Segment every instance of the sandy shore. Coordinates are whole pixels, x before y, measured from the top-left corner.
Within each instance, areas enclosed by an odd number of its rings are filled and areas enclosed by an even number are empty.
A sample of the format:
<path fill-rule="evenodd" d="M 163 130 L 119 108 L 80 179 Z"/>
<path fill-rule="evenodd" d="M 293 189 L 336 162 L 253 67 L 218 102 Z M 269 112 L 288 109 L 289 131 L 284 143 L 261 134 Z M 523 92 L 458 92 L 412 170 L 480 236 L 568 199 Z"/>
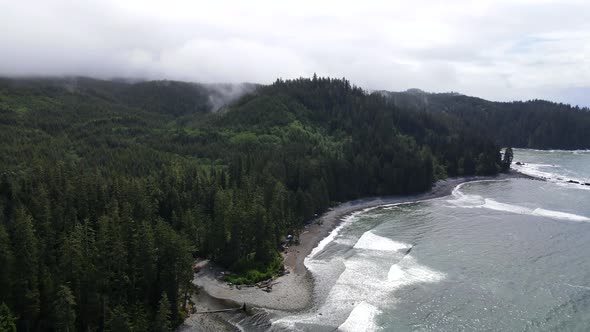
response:
<path fill-rule="evenodd" d="M 313 287 L 313 278 L 304 265 L 304 260 L 319 243 L 323 239 L 339 224 L 344 216 L 358 210 L 387 204 L 408 203 L 447 196 L 451 194 L 454 188 L 461 183 L 482 180 L 499 180 L 517 177 L 529 177 L 520 173 L 513 172 L 492 177 L 461 177 L 438 181 L 431 190 L 423 194 L 404 196 L 371 197 L 347 202 L 339 205 L 328 211 L 312 224 L 304 228 L 300 236 L 300 245 L 290 247 L 284 255 L 284 264 L 289 273 L 276 279 L 277 284 L 273 286 L 272 292 L 268 293 L 256 287 L 244 287 L 237 289 L 219 280 L 220 269 L 206 261 L 200 263 L 203 267 L 202 271 L 195 275 L 194 284 L 207 294 L 205 305 L 199 304 L 197 309 L 217 307 L 236 307 L 243 303 L 251 306 L 269 309 L 294 312 L 307 309 L 311 306 Z M 198 329 L 185 329 L 181 331 L 201 331 Z M 187 321 L 196 319 L 193 314 Z M 220 301 L 215 304 L 212 298 Z"/>

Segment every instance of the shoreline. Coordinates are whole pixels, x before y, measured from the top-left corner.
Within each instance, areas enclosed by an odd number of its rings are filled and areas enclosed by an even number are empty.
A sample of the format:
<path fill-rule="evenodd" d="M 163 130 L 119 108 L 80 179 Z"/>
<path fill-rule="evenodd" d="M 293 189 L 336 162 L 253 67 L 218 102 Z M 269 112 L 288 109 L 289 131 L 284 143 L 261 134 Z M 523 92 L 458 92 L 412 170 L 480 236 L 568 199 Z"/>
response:
<path fill-rule="evenodd" d="M 199 287 L 199 293 L 205 293 L 196 296 L 195 300 L 197 310 L 207 310 L 241 306 L 242 302 L 250 307 L 261 308 L 269 311 L 296 312 L 307 310 L 312 307 L 314 282 L 313 277 L 304 264 L 306 257 L 328 236 L 341 224 L 343 217 L 357 211 L 389 204 L 406 204 L 443 197 L 450 195 L 457 186 L 463 183 L 485 180 L 497 181 L 514 178 L 539 179 L 511 170 L 510 172 L 493 176 L 478 176 L 458 177 L 437 181 L 430 190 L 424 193 L 413 195 L 384 196 L 363 198 L 342 203 L 328 210 L 311 224 L 304 227 L 299 237 L 299 244 L 290 247 L 283 253 L 284 265 L 288 273 L 277 278 L 271 292 L 265 292 L 256 287 L 243 287 L 237 289 L 217 279 L 223 270 L 207 261 L 200 262 L 202 269 L 193 279 L 193 283 Z M 215 314 L 208 317 L 201 317 L 201 325 L 205 320 L 224 321 L 228 326 L 216 326 L 216 330 L 229 331 L 235 331 L 239 329 L 229 321 L 231 316 Z M 200 315 L 190 315 L 178 331 L 201 331 L 197 328 L 184 328 L 187 323 Z"/>

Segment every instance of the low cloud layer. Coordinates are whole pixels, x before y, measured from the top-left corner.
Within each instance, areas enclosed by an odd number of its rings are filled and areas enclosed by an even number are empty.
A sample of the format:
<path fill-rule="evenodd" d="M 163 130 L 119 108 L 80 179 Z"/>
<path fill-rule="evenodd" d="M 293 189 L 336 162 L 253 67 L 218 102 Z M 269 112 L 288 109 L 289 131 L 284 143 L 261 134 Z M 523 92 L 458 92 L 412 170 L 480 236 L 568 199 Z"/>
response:
<path fill-rule="evenodd" d="M 287 78 L 310 76 L 315 72 L 322 76 L 345 77 L 366 89 L 404 90 L 415 87 L 434 92 L 456 91 L 495 100 L 542 98 L 590 106 L 590 3 L 586 0 L 486 0 L 478 1 L 456 0 L 378 1 L 297 1 L 287 5 L 282 1 L 114 1 L 32 0 L 14 1 L 0 0 L 0 75 L 10 76 L 35 75 L 85 75 L 102 78 L 116 77 L 187 80 L 207 83 L 232 82 L 270 83 L 278 77 Z"/>

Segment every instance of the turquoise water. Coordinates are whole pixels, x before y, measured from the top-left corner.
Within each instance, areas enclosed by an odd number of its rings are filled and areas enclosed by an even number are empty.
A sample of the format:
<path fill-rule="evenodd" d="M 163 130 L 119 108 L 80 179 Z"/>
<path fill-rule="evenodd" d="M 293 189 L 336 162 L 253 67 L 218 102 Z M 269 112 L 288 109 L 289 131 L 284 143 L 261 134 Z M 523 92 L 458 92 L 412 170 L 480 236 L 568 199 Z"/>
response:
<path fill-rule="evenodd" d="M 313 331 L 589 331 L 590 324 L 590 187 L 565 182 L 571 179 L 582 182 L 590 178 L 590 152 L 516 150 L 514 160 L 524 162 L 521 170 L 537 175 L 541 172 L 551 181 L 519 179 L 467 183 L 457 187 L 451 196 L 413 204 L 381 207 L 360 212 L 347 217 L 331 242 L 315 250 L 305 262 L 315 278 L 314 307 L 308 312 L 282 315 L 274 321 L 273 329 Z"/>

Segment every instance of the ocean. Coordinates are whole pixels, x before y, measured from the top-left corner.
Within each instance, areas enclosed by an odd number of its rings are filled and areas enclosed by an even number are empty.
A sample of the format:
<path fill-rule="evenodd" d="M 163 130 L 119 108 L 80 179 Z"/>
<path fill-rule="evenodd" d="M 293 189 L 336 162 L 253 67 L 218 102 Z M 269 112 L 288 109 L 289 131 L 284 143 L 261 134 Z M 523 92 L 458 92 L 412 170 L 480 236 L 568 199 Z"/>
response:
<path fill-rule="evenodd" d="M 583 184 L 590 181 L 590 151 L 543 151 L 516 149 L 514 153 L 515 170 L 546 180 L 517 178 L 498 181 L 484 181 L 464 183 L 455 188 L 451 196 L 415 203 L 377 207 L 360 211 L 346 217 L 341 225 L 307 257 L 305 263 L 315 279 L 313 308 L 305 312 L 279 315 L 273 322 L 272 330 L 330 331 L 590 331 L 590 187 Z"/>

